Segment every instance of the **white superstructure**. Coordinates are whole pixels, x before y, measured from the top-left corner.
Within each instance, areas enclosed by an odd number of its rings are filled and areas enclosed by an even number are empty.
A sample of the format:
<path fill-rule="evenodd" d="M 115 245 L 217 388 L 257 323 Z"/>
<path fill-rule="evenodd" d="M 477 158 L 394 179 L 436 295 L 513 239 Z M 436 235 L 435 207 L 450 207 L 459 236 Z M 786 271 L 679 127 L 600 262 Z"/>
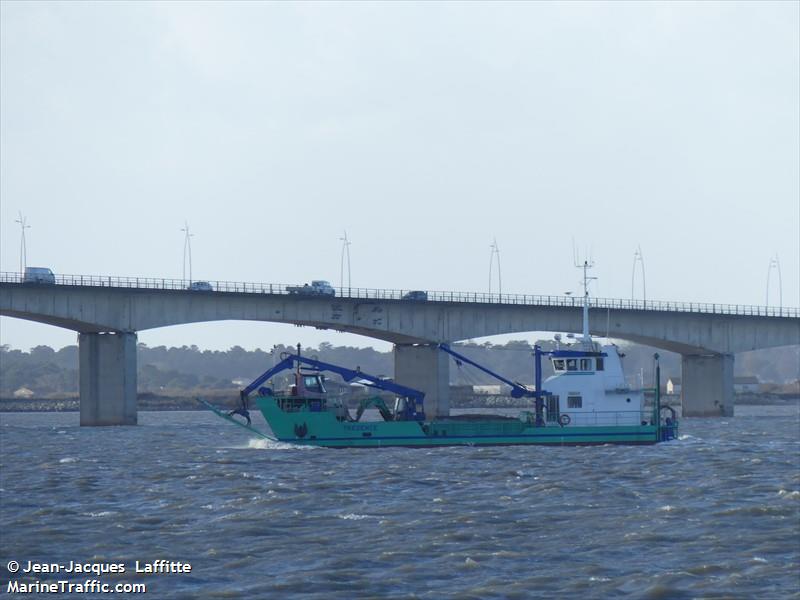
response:
<path fill-rule="evenodd" d="M 644 396 L 642 389 L 631 389 L 625 379 L 620 355 L 616 346 L 612 344 L 600 345 L 593 341 L 589 333 L 588 312 L 589 302 L 587 269 L 591 266 L 585 261 L 583 267 L 584 299 L 582 336 L 574 343 L 557 349 L 549 354 L 554 374 L 544 381 L 543 387 L 550 396 L 546 397 L 546 413 L 550 421 L 559 419 L 567 426 L 608 425 L 639 425 L 648 418 L 643 414 Z"/>

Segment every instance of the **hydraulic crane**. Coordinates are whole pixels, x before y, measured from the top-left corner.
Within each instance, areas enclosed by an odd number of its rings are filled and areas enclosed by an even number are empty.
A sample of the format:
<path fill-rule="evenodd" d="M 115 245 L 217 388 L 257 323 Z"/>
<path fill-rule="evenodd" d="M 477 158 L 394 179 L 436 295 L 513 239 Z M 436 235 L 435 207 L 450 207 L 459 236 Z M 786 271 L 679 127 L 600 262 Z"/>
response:
<path fill-rule="evenodd" d="M 258 377 L 246 387 L 240 391 L 240 408 L 233 410 L 230 414 L 239 414 L 247 418 L 249 425 L 249 395 L 278 373 L 296 368 L 296 383 L 299 387 L 301 377 L 300 366 L 305 365 L 317 371 L 328 371 L 340 375 L 344 381 L 349 382 L 356 380 L 365 385 L 394 393 L 406 400 L 400 413 L 395 415 L 396 420 L 410 420 L 425 421 L 424 404 L 424 392 L 383 379 L 363 372 L 358 368 L 354 370 L 300 355 L 300 345 L 298 344 L 297 354 L 285 353 L 281 355 L 281 361 Z M 261 388 L 262 393 L 272 393 L 268 388 Z"/>
<path fill-rule="evenodd" d="M 542 351 L 538 345 L 534 345 L 535 369 L 535 389 L 531 390 L 518 382 L 514 382 L 457 352 L 453 350 L 446 344 L 443 343 L 438 345 L 441 350 L 455 358 L 458 364 L 463 362 L 473 366 L 493 377 L 505 383 L 511 387 L 511 394 L 512 398 L 531 397 L 535 399 L 535 422 L 536 426 L 545 426 L 544 413 L 544 402 L 543 397 L 549 395 L 546 391 L 542 389 L 541 372 L 541 356 L 550 353 Z"/>

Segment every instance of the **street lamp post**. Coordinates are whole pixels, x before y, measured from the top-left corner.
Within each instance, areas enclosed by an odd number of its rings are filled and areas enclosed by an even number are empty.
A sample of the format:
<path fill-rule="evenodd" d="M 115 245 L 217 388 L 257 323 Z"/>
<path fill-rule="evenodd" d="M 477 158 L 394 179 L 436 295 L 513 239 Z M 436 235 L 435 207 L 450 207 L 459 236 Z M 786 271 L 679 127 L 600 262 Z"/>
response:
<path fill-rule="evenodd" d="M 20 257 L 20 271 L 21 277 L 24 277 L 24 272 L 27 265 L 26 240 L 25 233 L 25 229 L 31 228 L 27 223 L 26 219 L 20 211 L 19 214 L 19 218 L 14 221 L 19 223 L 21 228 Z"/>
<path fill-rule="evenodd" d="M 640 266 L 642 280 L 643 301 L 646 305 L 646 285 L 644 264 L 642 251 L 639 245 L 634 255 L 631 285 L 631 300 L 635 300 L 634 287 L 635 277 L 637 262 Z"/>
<path fill-rule="evenodd" d="M 497 244 L 496 238 L 494 238 L 493 242 L 490 246 L 491 251 L 489 269 L 489 294 L 492 294 L 492 271 L 494 262 L 496 256 L 498 283 L 498 291 L 499 295 L 502 295 L 502 285 L 500 263 L 500 257 L 499 248 Z"/>
<path fill-rule="evenodd" d="M 186 264 L 187 256 L 188 254 L 189 274 L 189 282 L 191 285 L 192 275 L 192 267 L 191 244 L 191 238 L 195 234 L 191 234 L 189 229 L 188 222 L 185 222 L 185 227 L 180 230 L 185 232 L 183 254 L 183 265 L 182 278 L 185 283 L 186 279 Z"/>
<path fill-rule="evenodd" d="M 778 258 L 777 252 L 774 257 L 770 258 L 767 275 L 766 298 L 766 306 L 769 307 L 770 276 L 773 268 L 775 268 L 777 272 L 778 278 L 779 300 L 779 310 L 782 310 L 782 282 L 779 258 Z"/>
<path fill-rule="evenodd" d="M 339 238 L 342 243 L 340 273 L 340 288 L 344 291 L 344 271 L 345 257 L 347 263 L 348 285 L 348 291 L 351 287 L 351 271 L 349 247 L 352 243 L 348 240 L 346 231 L 344 231 L 344 237 Z"/>

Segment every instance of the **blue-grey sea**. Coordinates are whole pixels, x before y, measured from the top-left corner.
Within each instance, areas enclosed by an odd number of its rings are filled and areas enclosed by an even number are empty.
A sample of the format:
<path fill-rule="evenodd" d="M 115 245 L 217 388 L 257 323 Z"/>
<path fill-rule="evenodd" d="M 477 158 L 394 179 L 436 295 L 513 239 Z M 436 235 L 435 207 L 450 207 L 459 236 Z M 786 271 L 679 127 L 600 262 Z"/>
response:
<path fill-rule="evenodd" d="M 92 576 L 105 583 L 144 583 L 151 598 L 481 599 L 578 598 L 690 599 L 800 599 L 800 416 L 797 405 L 778 407 L 740 407 L 732 419 L 683 419 L 680 440 L 654 446 L 530 447 L 335 450 L 299 448 L 249 438 L 248 433 L 204 412 L 140 413 L 137 427 L 80 428 L 77 413 L 0 414 L 0 594 L 7 595 L 9 580 L 25 583 L 87 580 L 86 574 L 8 573 L 8 561 L 68 564 L 72 562 L 123 563 L 126 573 Z M 161 559 L 191 563 L 191 573 L 136 574 L 134 565 Z M 84 592 L 82 598 L 108 597 Z"/>

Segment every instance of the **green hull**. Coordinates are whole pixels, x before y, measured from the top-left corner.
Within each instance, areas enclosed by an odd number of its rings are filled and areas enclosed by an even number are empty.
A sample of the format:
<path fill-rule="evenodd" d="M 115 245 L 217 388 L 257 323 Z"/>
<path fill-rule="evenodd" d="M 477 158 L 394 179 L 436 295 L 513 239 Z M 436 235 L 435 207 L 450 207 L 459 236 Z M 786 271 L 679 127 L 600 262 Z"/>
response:
<path fill-rule="evenodd" d="M 261 396 L 256 399 L 257 405 L 273 432 L 273 439 L 292 444 L 343 448 L 360 447 L 401 447 L 527 445 L 655 444 L 660 440 L 661 434 L 656 425 L 564 427 L 555 424 L 543 427 L 536 427 L 526 420 L 504 420 L 462 421 L 445 419 L 425 422 L 409 421 L 386 421 L 370 422 L 338 420 L 334 412 L 325 410 L 313 411 L 306 407 L 290 412 L 282 410 L 273 396 Z"/>

